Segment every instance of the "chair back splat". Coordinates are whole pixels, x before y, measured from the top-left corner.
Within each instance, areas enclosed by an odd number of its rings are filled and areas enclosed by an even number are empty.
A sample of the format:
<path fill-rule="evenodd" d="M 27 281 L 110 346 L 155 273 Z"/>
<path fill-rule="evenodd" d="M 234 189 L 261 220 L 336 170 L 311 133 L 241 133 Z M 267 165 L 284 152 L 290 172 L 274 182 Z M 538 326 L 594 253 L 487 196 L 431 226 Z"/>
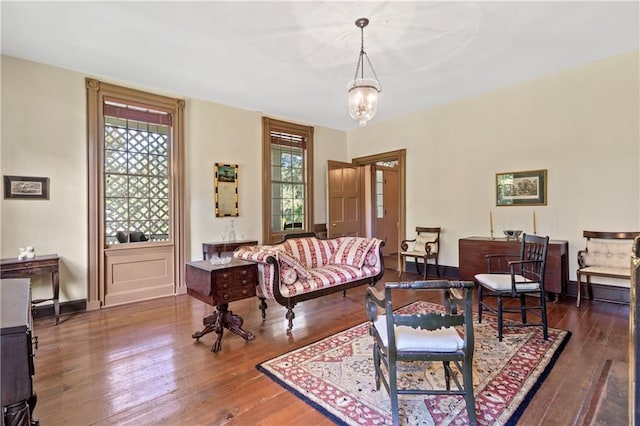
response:
<path fill-rule="evenodd" d="M 547 253 L 549 238 L 535 235 L 523 234 L 519 256 L 515 254 L 502 254 L 486 255 L 488 269 L 488 273 L 475 275 L 475 280 L 478 284 L 478 321 L 481 322 L 483 310 L 495 313 L 498 319 L 498 338 L 502 342 L 503 312 L 516 312 L 520 314 L 522 326 L 542 326 L 543 338 L 548 340 L 548 333 L 546 303 L 547 298 L 544 285 Z M 520 306 L 515 308 L 504 307 L 502 297 L 520 298 Z M 540 318 L 540 322 L 528 323 L 527 312 Z M 527 305 L 527 296 L 535 296 L 533 304 Z"/>
<path fill-rule="evenodd" d="M 439 281 L 422 281 L 386 283 L 384 294 L 373 287 L 368 288 L 365 304 L 367 315 L 370 322 L 370 332 L 374 340 L 373 356 L 374 360 L 376 389 L 379 390 L 381 381 L 390 395 L 393 424 L 399 425 L 401 413 L 398 396 L 403 394 L 452 395 L 460 395 L 464 397 L 470 424 L 477 424 L 472 377 L 472 365 L 474 345 L 472 307 L 472 290 L 475 283 L 468 281 Z M 444 367 L 445 389 L 398 387 L 398 373 L 402 371 L 402 363 L 417 361 L 441 361 Z M 442 312 L 426 312 L 410 314 L 393 312 L 392 292 L 405 290 L 440 291 L 444 296 L 444 304 Z M 386 368 L 386 375 L 381 366 L 382 362 Z M 451 380 L 456 386 L 451 389 Z"/>

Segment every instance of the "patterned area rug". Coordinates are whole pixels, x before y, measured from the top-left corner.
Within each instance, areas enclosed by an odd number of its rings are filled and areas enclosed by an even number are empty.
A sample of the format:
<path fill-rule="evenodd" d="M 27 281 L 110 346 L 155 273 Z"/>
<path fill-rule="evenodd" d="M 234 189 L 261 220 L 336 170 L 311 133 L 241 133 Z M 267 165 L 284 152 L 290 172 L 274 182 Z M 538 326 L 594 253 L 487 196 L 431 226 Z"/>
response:
<path fill-rule="evenodd" d="M 257 368 L 337 423 L 347 425 L 382 425 L 391 423 L 390 402 L 387 392 L 382 383 L 379 391 L 375 390 L 373 361 L 372 356 L 373 339 L 368 332 L 368 323 L 363 323 L 317 342 L 292 351 L 260 364 Z M 543 340 L 541 327 L 509 327 L 509 321 L 505 321 L 503 341 L 498 343 L 495 316 L 483 313 L 483 324 L 475 322 L 474 383 L 478 424 L 494 425 L 515 424 L 533 395 L 550 370 L 570 336 L 570 332 L 549 328 L 549 341 Z M 468 423 L 465 403 L 461 396 L 400 395 L 400 416 L 402 424 L 421 425 L 459 425 Z M 403 365 L 399 382 L 428 387 L 444 388 L 444 375 L 441 362 L 426 363 L 407 363 Z M 419 301 L 399 309 L 406 312 L 443 311 L 440 305 Z"/>

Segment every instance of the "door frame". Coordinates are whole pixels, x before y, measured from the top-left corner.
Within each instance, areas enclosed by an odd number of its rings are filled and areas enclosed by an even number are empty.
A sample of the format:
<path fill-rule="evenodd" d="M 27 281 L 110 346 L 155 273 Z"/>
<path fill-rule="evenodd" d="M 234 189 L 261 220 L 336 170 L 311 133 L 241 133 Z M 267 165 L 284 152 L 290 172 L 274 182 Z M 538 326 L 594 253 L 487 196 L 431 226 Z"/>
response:
<path fill-rule="evenodd" d="M 401 242 L 406 239 L 406 149 L 397 150 L 365 156 L 352 159 L 352 163 L 360 166 L 371 165 L 381 161 L 398 161 L 398 182 L 399 180 L 398 215 L 399 224 L 398 229 L 398 241 Z M 375 220 L 375 215 L 372 207 L 369 212 L 372 222 Z"/>

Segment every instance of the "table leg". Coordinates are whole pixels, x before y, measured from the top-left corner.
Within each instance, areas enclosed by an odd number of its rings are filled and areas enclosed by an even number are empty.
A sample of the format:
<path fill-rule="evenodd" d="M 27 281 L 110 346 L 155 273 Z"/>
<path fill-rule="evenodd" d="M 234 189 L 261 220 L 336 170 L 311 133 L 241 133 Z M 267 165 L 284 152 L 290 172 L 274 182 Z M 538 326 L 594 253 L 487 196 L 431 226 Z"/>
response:
<path fill-rule="evenodd" d="M 203 319 L 204 329 L 198 332 L 193 333 L 192 336 L 197 342 L 203 336 L 214 331 L 217 335 L 216 341 L 214 343 L 211 348 L 211 352 L 218 352 L 221 348 L 221 342 L 224 328 L 226 328 L 242 337 L 247 341 L 254 340 L 255 336 L 251 333 L 242 329 L 243 319 L 239 316 L 228 310 L 228 303 L 217 306 L 217 311 L 208 316 Z"/>
<path fill-rule="evenodd" d="M 60 308 L 59 301 L 59 273 L 56 269 L 52 274 L 53 299 L 55 318 L 55 324 L 58 325 L 59 323 Z"/>
<path fill-rule="evenodd" d="M 225 327 L 234 333 L 242 337 L 248 341 L 254 340 L 255 336 L 250 332 L 246 331 L 241 328 L 243 324 L 243 320 L 240 316 L 235 314 L 231 311 L 225 311 L 225 317 L 223 321 Z"/>

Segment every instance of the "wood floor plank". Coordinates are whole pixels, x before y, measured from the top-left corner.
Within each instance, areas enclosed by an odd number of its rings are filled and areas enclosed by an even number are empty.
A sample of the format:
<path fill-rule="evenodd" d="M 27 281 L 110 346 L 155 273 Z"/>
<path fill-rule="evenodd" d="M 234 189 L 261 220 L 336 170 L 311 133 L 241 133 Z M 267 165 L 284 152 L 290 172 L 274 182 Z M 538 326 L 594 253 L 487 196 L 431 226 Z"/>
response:
<path fill-rule="evenodd" d="M 286 333 L 286 309 L 273 302 L 269 303 L 266 320 L 262 320 L 256 299 L 233 302 L 229 308 L 244 318 L 243 328 L 255 334 L 255 340 L 248 342 L 225 329 L 221 351 L 216 354 L 209 351 L 216 334 L 205 335 L 198 343 L 190 337 L 193 332 L 202 329 L 202 320 L 213 308 L 187 295 L 164 298 L 63 317 L 58 327 L 49 318 L 35 321 L 35 331 L 40 343 L 35 357 L 36 373 L 33 383 L 39 398 L 35 413 L 43 425 L 141 425 L 152 424 L 189 425 L 278 425 L 285 424 L 324 425 L 332 424 L 327 418 L 257 370 L 257 364 L 365 321 L 364 298 L 366 286 L 348 290 L 346 297 L 336 294 L 298 304 L 295 308 L 294 330 L 290 335 Z M 575 299 L 566 298 L 556 303 L 549 303 L 549 323 L 553 327 L 569 330 L 573 334 L 560 358 L 518 422 L 524 425 L 551 424 L 572 424 L 591 395 L 590 391 L 597 378 L 598 366 L 607 358 L 626 362 L 628 342 L 628 306 L 585 300 L 579 309 L 575 307 Z M 414 292 L 402 292 L 395 296 L 394 302 L 398 307 L 418 299 Z M 397 281 L 396 271 L 386 271 L 385 281 Z M 440 302 L 441 296 L 435 294 L 426 300 Z M 417 279 L 414 275 L 406 274 L 403 279 Z"/>

